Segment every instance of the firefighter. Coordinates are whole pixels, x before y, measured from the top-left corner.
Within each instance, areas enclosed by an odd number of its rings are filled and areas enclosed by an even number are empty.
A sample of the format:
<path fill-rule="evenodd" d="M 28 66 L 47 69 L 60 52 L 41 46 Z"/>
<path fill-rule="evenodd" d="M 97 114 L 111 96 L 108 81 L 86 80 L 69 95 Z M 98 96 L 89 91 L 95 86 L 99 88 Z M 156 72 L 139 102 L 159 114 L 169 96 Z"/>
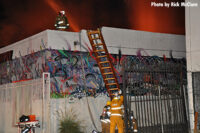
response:
<path fill-rule="evenodd" d="M 110 109 L 110 106 L 111 102 L 109 101 L 107 101 L 106 107 L 105 105 L 101 116 L 100 115 L 100 119 L 102 124 L 102 133 L 109 133 L 110 131 L 110 111 L 109 113 Z"/>
<path fill-rule="evenodd" d="M 137 127 L 137 121 L 133 116 L 132 114 L 131 117 L 131 118 L 133 125 L 131 128 L 132 128 L 134 133 L 137 133 L 138 132 Z"/>
<path fill-rule="evenodd" d="M 64 30 L 68 28 L 69 28 L 69 24 L 66 16 L 65 15 L 65 11 L 60 11 L 58 14 L 57 18 L 56 16 L 56 21 L 55 25 L 56 29 L 60 30 Z"/>
<path fill-rule="evenodd" d="M 117 125 L 118 130 L 118 133 L 124 133 L 124 122 L 122 118 L 123 114 L 122 108 L 123 102 L 123 96 L 121 94 L 121 90 L 116 92 L 115 91 L 114 96 L 111 102 L 111 106 L 110 113 L 111 111 L 110 123 L 110 133 L 115 133 L 115 129 Z"/>

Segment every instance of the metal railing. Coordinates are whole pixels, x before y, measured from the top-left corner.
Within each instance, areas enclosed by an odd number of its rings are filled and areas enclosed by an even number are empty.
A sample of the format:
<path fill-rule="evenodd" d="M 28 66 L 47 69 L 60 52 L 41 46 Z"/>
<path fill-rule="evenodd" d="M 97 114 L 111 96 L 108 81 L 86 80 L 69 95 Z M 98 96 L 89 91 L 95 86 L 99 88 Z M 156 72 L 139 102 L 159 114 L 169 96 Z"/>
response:
<path fill-rule="evenodd" d="M 131 113 L 137 122 L 138 130 L 139 133 L 188 133 L 188 126 L 186 112 L 185 101 L 184 97 L 183 80 L 184 76 L 182 73 L 183 67 L 183 63 L 180 61 L 173 61 L 171 60 L 165 61 L 161 58 L 157 57 L 135 57 L 134 59 L 126 58 L 123 68 L 123 89 L 125 112 L 125 119 L 126 133 L 133 132 L 133 124 L 131 117 Z"/>

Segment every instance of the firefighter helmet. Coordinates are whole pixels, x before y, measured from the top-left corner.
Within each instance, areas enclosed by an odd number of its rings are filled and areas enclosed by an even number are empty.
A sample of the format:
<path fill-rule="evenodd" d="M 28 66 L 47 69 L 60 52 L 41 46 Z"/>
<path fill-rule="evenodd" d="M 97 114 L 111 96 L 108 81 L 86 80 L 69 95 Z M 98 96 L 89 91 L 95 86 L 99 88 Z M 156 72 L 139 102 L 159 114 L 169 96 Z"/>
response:
<path fill-rule="evenodd" d="M 61 11 L 59 12 L 63 15 L 65 15 L 65 11 Z"/>
<path fill-rule="evenodd" d="M 111 101 L 107 101 L 106 105 L 111 105 Z"/>

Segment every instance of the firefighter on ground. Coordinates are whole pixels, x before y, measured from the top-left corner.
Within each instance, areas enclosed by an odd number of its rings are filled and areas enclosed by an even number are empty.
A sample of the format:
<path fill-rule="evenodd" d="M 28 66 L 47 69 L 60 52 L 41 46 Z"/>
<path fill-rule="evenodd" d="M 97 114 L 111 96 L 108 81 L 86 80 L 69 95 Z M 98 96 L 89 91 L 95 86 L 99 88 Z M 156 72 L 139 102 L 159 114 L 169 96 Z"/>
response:
<path fill-rule="evenodd" d="M 118 129 L 118 133 L 124 133 L 124 122 L 122 118 L 123 114 L 122 108 L 123 104 L 123 96 L 120 94 L 122 94 L 121 90 L 116 92 L 115 91 L 114 95 L 113 99 L 112 99 L 110 107 L 111 107 L 110 110 L 111 114 L 110 119 L 110 133 L 115 133 L 115 131 L 116 125 Z"/>
<path fill-rule="evenodd" d="M 65 14 L 65 11 L 60 11 L 59 13 L 58 11 L 58 16 L 56 18 L 56 22 L 54 26 L 56 27 L 56 29 L 60 30 L 64 30 L 68 28 L 69 28 L 69 24 L 67 18 Z"/>
<path fill-rule="evenodd" d="M 107 102 L 106 106 L 104 106 L 102 114 L 100 117 L 101 122 L 102 126 L 102 133 L 110 133 L 110 113 L 111 115 L 110 111 L 110 107 L 111 101 L 107 101 Z"/>
<path fill-rule="evenodd" d="M 131 114 L 130 118 L 132 122 L 131 127 L 132 130 L 133 128 L 133 132 L 136 133 L 138 132 L 137 125 L 137 120 L 134 118 L 133 113 L 132 111 Z"/>

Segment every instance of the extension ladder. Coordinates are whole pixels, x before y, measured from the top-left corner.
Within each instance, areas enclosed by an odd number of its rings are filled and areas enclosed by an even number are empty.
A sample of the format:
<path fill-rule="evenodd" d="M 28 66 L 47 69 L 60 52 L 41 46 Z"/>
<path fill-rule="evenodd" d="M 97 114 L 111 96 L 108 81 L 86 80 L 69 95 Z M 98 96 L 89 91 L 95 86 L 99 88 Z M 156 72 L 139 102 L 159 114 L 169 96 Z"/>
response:
<path fill-rule="evenodd" d="M 120 89 L 116 75 L 114 71 L 113 65 L 109 56 L 109 54 L 105 43 L 101 32 L 100 29 L 98 29 L 94 31 L 89 30 L 88 32 L 87 30 L 88 37 L 94 53 L 96 58 L 97 63 L 101 72 L 105 85 L 105 86 L 110 97 L 112 100 L 113 95 L 114 95 L 113 93 L 120 90 Z"/>

